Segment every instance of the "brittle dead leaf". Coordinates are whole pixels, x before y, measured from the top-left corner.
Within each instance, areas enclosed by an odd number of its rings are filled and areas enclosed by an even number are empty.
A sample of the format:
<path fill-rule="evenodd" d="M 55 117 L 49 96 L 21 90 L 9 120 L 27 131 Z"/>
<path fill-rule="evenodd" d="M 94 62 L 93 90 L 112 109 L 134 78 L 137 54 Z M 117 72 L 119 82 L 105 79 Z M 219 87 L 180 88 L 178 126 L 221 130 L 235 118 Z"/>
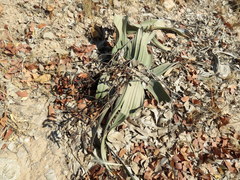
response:
<path fill-rule="evenodd" d="M 78 102 L 78 106 L 77 104 L 78 109 L 82 110 L 87 107 L 86 101 L 84 99 L 80 99 Z"/>
<path fill-rule="evenodd" d="M 185 96 L 181 98 L 182 103 L 183 102 L 186 102 L 190 99 L 189 96 Z"/>
<path fill-rule="evenodd" d="M 152 180 L 153 170 L 149 168 L 147 168 L 146 172 L 144 174 L 144 180 Z"/>
<path fill-rule="evenodd" d="M 12 128 L 9 128 L 5 133 L 3 139 L 4 140 L 8 140 L 9 139 L 13 132 Z"/>
<path fill-rule="evenodd" d="M 226 166 L 231 173 L 235 172 L 236 170 L 228 160 L 224 160 L 224 162 Z"/>
<path fill-rule="evenodd" d="M 28 94 L 26 90 L 22 91 L 17 91 L 16 94 L 20 97 L 28 97 Z"/>
<path fill-rule="evenodd" d="M 47 26 L 45 23 L 40 23 L 42 24 L 38 24 L 37 27 L 37 28 L 41 29 Z"/>
<path fill-rule="evenodd" d="M 231 85 L 228 86 L 228 87 L 231 94 L 234 94 L 237 88 L 237 86 L 233 84 Z"/>
<path fill-rule="evenodd" d="M 78 77 L 83 79 L 87 79 L 89 77 L 87 73 L 79 73 Z"/>
<path fill-rule="evenodd" d="M 176 39 L 176 35 L 173 33 L 166 33 L 166 35 L 167 37 L 172 39 Z"/>
<path fill-rule="evenodd" d="M 201 105 L 202 104 L 200 100 L 196 99 L 192 99 L 191 102 L 196 105 Z"/>
<path fill-rule="evenodd" d="M 119 151 L 118 156 L 121 158 L 126 154 L 126 150 L 127 149 L 123 148 Z"/>
<path fill-rule="evenodd" d="M 55 111 L 52 105 L 49 105 L 48 110 L 48 115 L 51 116 L 55 115 Z"/>
<path fill-rule="evenodd" d="M 8 43 L 5 47 L 4 53 L 7 55 L 14 56 L 12 55 L 16 55 L 17 51 L 16 46 L 12 43 Z"/>
<path fill-rule="evenodd" d="M 49 74 L 44 74 L 36 78 L 34 78 L 35 83 L 36 82 L 40 82 L 41 84 L 46 83 L 48 83 L 51 79 L 51 75 Z"/>
<path fill-rule="evenodd" d="M 0 118 L 0 125 L 4 128 L 6 125 L 6 121 L 7 123 L 8 118 L 5 112 L 2 118 Z"/>
<path fill-rule="evenodd" d="M 30 71 L 37 69 L 38 69 L 39 66 L 35 63 L 30 63 L 32 64 L 25 64 L 26 69 Z"/>

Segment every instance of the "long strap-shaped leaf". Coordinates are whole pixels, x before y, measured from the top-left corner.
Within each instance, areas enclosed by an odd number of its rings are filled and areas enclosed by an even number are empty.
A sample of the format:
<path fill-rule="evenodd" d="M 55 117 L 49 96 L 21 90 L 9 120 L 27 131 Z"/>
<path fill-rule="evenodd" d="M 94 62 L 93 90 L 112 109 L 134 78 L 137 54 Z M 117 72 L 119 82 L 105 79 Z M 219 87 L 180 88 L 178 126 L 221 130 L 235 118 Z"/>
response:
<path fill-rule="evenodd" d="M 110 77 L 107 73 L 103 73 L 101 77 L 100 78 L 97 88 L 96 94 L 95 96 L 97 99 L 102 98 L 104 98 L 109 92 L 110 87 L 107 85 L 109 84 L 107 84 L 110 78 Z"/>
<path fill-rule="evenodd" d="M 101 143 L 101 155 L 102 159 L 106 161 L 107 160 L 106 149 L 106 138 L 111 129 L 115 128 L 117 126 L 123 122 L 130 114 L 134 114 L 138 108 L 142 106 L 144 100 L 144 96 L 145 96 L 143 87 L 139 81 L 134 81 L 130 82 L 124 94 L 121 96 L 119 101 L 117 101 L 116 108 L 114 108 L 113 112 L 106 125 Z"/>
<path fill-rule="evenodd" d="M 132 49 L 133 47 L 133 54 L 134 52 L 133 57 L 134 60 L 138 59 L 139 54 L 141 46 L 141 42 L 143 34 L 143 30 L 141 28 L 139 29 L 138 30 L 136 36 L 134 39 Z"/>
<path fill-rule="evenodd" d="M 173 32 L 178 34 L 184 37 L 190 37 L 190 34 L 186 31 L 182 29 L 178 28 L 164 27 L 162 21 L 163 20 L 156 19 L 152 19 L 154 20 L 149 20 L 145 21 L 140 24 L 130 24 L 128 23 L 127 27 L 129 27 L 128 31 L 126 32 L 130 33 L 134 33 L 134 32 L 136 33 L 139 28 L 143 28 L 143 31 L 147 31 L 160 30 L 164 30 Z"/>
<path fill-rule="evenodd" d="M 159 103 L 161 101 L 165 101 L 169 102 L 171 100 L 169 96 L 164 89 L 160 83 L 161 82 L 159 82 L 155 80 L 152 80 L 148 83 L 147 88 L 147 89 Z"/>
<path fill-rule="evenodd" d="M 127 27 L 128 19 L 127 21 L 128 17 L 126 16 L 115 16 L 114 19 L 114 23 L 117 29 L 117 42 L 112 51 L 113 54 L 117 52 L 120 49 L 129 41 L 127 37 Z"/>
<path fill-rule="evenodd" d="M 159 65 L 156 67 L 152 69 L 151 70 L 152 73 L 156 76 L 160 76 L 165 73 L 165 72 L 177 64 L 175 63 L 164 63 L 160 65 Z"/>
<path fill-rule="evenodd" d="M 159 48 L 165 51 L 171 51 L 171 48 L 163 45 L 163 44 L 159 42 L 159 40 L 155 37 L 153 38 L 151 43 L 158 48 Z"/>
<path fill-rule="evenodd" d="M 155 35 L 155 33 L 153 32 L 151 33 L 143 33 L 143 36 L 141 42 L 141 48 L 139 54 L 138 58 L 137 56 L 138 61 L 142 64 L 147 68 L 150 68 L 151 67 L 153 58 L 152 59 L 152 54 L 149 54 L 147 48 L 147 44 L 149 44 L 152 39 Z"/>

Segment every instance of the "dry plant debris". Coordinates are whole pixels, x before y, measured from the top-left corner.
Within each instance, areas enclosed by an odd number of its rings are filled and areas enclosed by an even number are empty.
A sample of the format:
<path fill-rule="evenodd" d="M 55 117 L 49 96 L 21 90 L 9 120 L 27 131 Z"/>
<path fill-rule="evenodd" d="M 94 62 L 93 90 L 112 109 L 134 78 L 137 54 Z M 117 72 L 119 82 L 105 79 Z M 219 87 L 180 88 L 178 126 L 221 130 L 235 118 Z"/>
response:
<path fill-rule="evenodd" d="M 11 167 L 12 177 L 20 179 L 31 179 L 35 177 L 50 179 L 126 179 L 130 178 L 151 180 L 158 179 L 239 179 L 240 159 L 240 110 L 240 57 L 239 2 L 235 0 L 213 1 L 204 0 L 198 1 L 177 0 L 149 1 L 111 1 L 109 5 L 105 2 L 96 1 L 89 3 L 85 1 L 64 0 L 56 1 L 7 1 L 3 0 L 0 4 L 0 21 L 5 23 L 0 25 L 0 132 L 0 177 L 9 178 L 2 170 L 6 167 Z M 129 118 L 118 126 L 110 131 L 105 141 L 109 149 L 106 157 L 107 161 L 101 159 L 99 154 L 101 133 L 101 129 L 95 129 L 104 106 L 109 100 L 99 100 L 95 98 L 97 86 L 101 75 L 107 70 L 112 70 L 110 80 L 118 78 L 125 69 L 106 68 L 106 64 L 111 55 L 111 50 L 116 43 L 116 32 L 113 25 L 113 14 L 125 14 L 129 16 L 129 21 L 137 24 L 146 20 L 159 19 L 168 27 L 186 30 L 189 37 L 183 37 L 175 32 L 161 31 L 156 32 L 157 39 L 170 51 L 165 52 L 156 48 L 147 48 L 148 52 L 152 52 L 154 64 L 173 63 L 177 66 L 163 74 L 160 79 L 172 98 L 172 102 L 158 102 L 150 94 L 146 95 L 143 105 L 134 118 Z M 91 143 L 94 129 L 98 134 L 93 147 Z M 107 119 L 103 119 L 100 127 L 104 128 Z"/>

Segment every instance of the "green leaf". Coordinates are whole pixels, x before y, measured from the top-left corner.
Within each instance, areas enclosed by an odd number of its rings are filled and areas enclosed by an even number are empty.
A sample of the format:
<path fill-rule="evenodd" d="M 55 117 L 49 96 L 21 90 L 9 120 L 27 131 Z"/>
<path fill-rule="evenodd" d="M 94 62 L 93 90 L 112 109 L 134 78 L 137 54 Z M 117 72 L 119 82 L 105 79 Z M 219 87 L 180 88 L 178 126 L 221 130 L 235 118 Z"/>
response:
<path fill-rule="evenodd" d="M 153 61 L 152 55 L 148 53 L 148 51 L 147 46 L 155 35 L 155 33 L 153 33 L 143 32 L 142 28 L 140 28 L 137 33 L 134 39 L 133 38 L 132 49 L 134 50 L 132 50 L 134 54 L 133 55 L 133 60 L 135 60 L 142 64 L 148 68 L 150 68 L 152 64 L 152 59 Z"/>
<path fill-rule="evenodd" d="M 186 30 L 178 28 L 173 28 L 165 27 L 161 27 L 155 26 L 157 27 L 152 27 L 151 31 L 152 30 L 163 30 L 173 32 L 184 37 L 189 38 L 190 37 L 190 33 Z"/>
<path fill-rule="evenodd" d="M 159 82 L 155 80 L 151 80 L 147 86 L 146 89 L 147 87 L 147 89 L 159 103 L 161 101 L 165 101 L 169 102 L 171 100 L 169 96 L 166 92 L 162 86 Z"/>
<path fill-rule="evenodd" d="M 109 87 L 107 83 L 109 82 L 110 77 L 107 73 L 103 73 L 103 74 L 100 78 L 97 88 L 96 94 L 95 96 L 97 99 L 102 98 L 104 98 L 109 92 L 110 87 Z"/>
<path fill-rule="evenodd" d="M 151 20 L 142 21 L 144 22 L 140 23 L 140 26 L 146 30 L 148 30 L 150 26 L 154 26 L 156 23 L 157 21 L 158 23 L 158 19 L 153 19 Z"/>
<path fill-rule="evenodd" d="M 152 28 L 159 27 L 165 27 L 166 25 L 164 21 L 164 20 L 157 19 L 153 19 L 151 20 L 147 20 L 139 24 L 130 24 L 129 22 L 127 27 L 128 27 L 127 31 L 128 30 L 127 32 L 130 33 L 134 33 L 134 32 L 136 33 L 139 28 L 141 28 L 145 31 L 152 31 Z"/>
<path fill-rule="evenodd" d="M 102 137 L 100 149 L 101 157 L 103 161 L 107 161 L 107 151 L 106 144 L 106 140 L 108 133 L 104 133 L 103 137 Z M 108 167 L 107 165 L 106 167 Z"/>
<path fill-rule="evenodd" d="M 158 48 L 159 48 L 165 51 L 171 51 L 171 48 L 168 47 L 163 45 L 163 44 L 158 41 L 156 37 L 154 37 L 151 42 L 152 44 Z"/>
<path fill-rule="evenodd" d="M 183 29 L 177 28 L 166 27 L 166 22 L 165 24 L 164 20 L 156 19 L 152 19 L 154 20 L 149 20 L 145 21 L 140 24 L 138 24 L 130 25 L 132 31 L 133 30 L 139 28 L 143 28 L 144 32 L 145 31 L 162 30 L 169 31 L 173 32 L 184 37 L 190 38 L 188 37 L 190 37 L 190 33 L 187 31 Z"/>
<path fill-rule="evenodd" d="M 160 76 L 161 75 L 171 68 L 177 64 L 175 63 L 164 63 L 160 65 L 159 65 L 151 70 L 152 73 L 156 76 Z"/>
<path fill-rule="evenodd" d="M 132 50 L 134 54 L 133 57 L 134 60 L 137 60 L 138 58 L 139 53 L 141 46 L 141 42 L 143 34 L 143 30 L 141 28 L 139 29 L 138 30 L 138 31 L 133 41 Z"/>
<path fill-rule="evenodd" d="M 94 127 L 91 143 L 92 146 L 93 144 L 97 134 L 97 130 L 98 130 L 100 126 L 102 121 L 106 115 L 110 108 L 110 107 L 108 104 L 101 112 L 101 114 L 99 118 L 98 117 L 98 122 L 95 128 Z"/>
<path fill-rule="evenodd" d="M 133 57 L 132 53 L 133 55 L 133 46 L 131 41 L 128 41 L 128 42 L 125 48 L 123 48 L 124 50 L 124 58 L 128 60 L 132 59 Z"/>
<path fill-rule="evenodd" d="M 128 18 L 129 17 L 125 16 L 116 15 L 114 18 L 114 23 L 116 27 L 117 31 L 117 42 L 112 51 L 112 54 L 116 53 L 119 49 L 123 48 L 129 40 L 128 41 L 127 34 L 127 30 Z"/>
<path fill-rule="evenodd" d="M 152 65 L 153 58 L 151 53 L 150 55 L 148 52 L 147 46 L 148 42 L 149 44 L 150 42 L 155 35 L 155 33 L 153 32 L 151 33 L 143 33 L 142 39 L 141 42 L 141 50 L 140 48 L 139 56 L 137 58 L 138 62 L 142 64 L 148 68 L 150 68 Z"/>
<path fill-rule="evenodd" d="M 144 89 L 140 81 L 131 81 L 127 87 L 126 91 L 123 98 L 123 104 L 120 112 L 127 116 L 128 115 L 134 113 L 138 108 L 142 106 L 144 99 L 145 96 Z"/>
<path fill-rule="evenodd" d="M 145 94 L 144 89 L 140 81 L 134 81 L 130 82 L 126 89 L 125 93 L 120 96 L 116 103 L 116 107 L 114 109 L 109 121 L 111 121 L 111 124 L 109 129 L 111 129 L 117 126 L 123 122 L 130 114 L 133 115 L 142 105 L 144 100 Z M 126 116 L 125 117 L 125 118 L 122 117 Z"/>
<path fill-rule="evenodd" d="M 116 103 L 116 105 L 112 112 L 110 117 L 108 120 L 105 128 L 103 137 L 101 143 L 101 156 L 103 160 L 107 160 L 106 149 L 106 138 L 111 129 L 115 128 L 116 127 L 120 124 L 130 115 L 134 115 L 134 114 L 138 108 L 139 109 L 142 105 L 145 97 L 144 89 L 140 81 L 133 81 L 129 83 L 129 84 L 126 88 L 126 90 L 119 98 Z"/>

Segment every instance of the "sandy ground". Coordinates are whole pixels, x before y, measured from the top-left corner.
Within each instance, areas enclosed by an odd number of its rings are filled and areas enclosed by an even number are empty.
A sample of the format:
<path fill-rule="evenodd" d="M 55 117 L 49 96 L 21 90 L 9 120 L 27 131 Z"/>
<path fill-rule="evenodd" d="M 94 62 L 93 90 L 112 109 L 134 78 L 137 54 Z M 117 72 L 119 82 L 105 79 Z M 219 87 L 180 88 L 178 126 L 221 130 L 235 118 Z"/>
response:
<path fill-rule="evenodd" d="M 77 58 L 71 48 L 74 44 L 77 47 L 90 44 L 89 40 L 92 24 L 95 24 L 112 29 L 113 14 L 124 13 L 130 16 L 130 21 L 135 22 L 141 21 L 147 17 L 162 17 L 171 19 L 181 23 L 182 14 L 188 14 L 189 21 L 191 21 L 191 13 L 199 14 L 199 22 L 203 19 L 207 17 L 206 12 L 211 10 L 211 8 L 204 11 L 200 6 L 191 11 L 191 1 L 187 2 L 180 0 L 176 2 L 169 0 L 159 2 L 151 1 L 147 3 L 135 1 L 127 4 L 126 2 L 114 1 L 114 8 L 109 8 L 102 3 L 97 4 L 93 13 L 90 18 L 84 16 L 82 2 L 77 0 L 47 0 L 43 1 L 33 0 L 0 0 L 0 68 L 0 108 L 1 124 L 0 132 L 2 136 L 0 143 L 0 180 L 46 180 L 77 179 L 88 173 L 81 171 L 78 177 L 77 172 L 79 168 L 79 162 L 75 160 L 68 160 L 71 152 L 68 148 L 68 144 L 64 142 L 59 146 L 48 138 L 52 130 L 48 128 L 43 128 L 43 123 L 48 117 L 52 106 L 56 98 L 50 90 L 55 81 L 50 77 L 55 77 L 56 73 L 63 72 L 70 72 L 74 73 L 79 72 L 71 66 L 65 65 L 60 66 L 56 69 L 55 65 L 51 66 L 56 59 L 68 56 L 72 57 L 73 61 Z M 227 20 L 226 26 L 231 26 L 232 36 L 237 47 L 240 38 L 239 21 L 236 16 L 238 12 L 230 11 L 223 5 L 229 1 L 219 2 L 215 6 L 215 11 L 220 12 L 223 21 Z M 240 87 L 235 83 L 239 82 L 239 69 L 239 65 L 235 67 L 236 62 L 234 66 L 234 71 L 238 79 L 225 86 L 231 85 L 230 90 L 237 92 L 228 99 L 227 99 L 229 105 L 235 97 L 235 105 L 231 106 L 222 114 L 229 114 L 233 116 L 231 124 L 235 123 L 235 127 L 239 125 L 239 112 L 238 108 L 239 100 L 239 91 Z M 95 163 L 89 164 L 88 160 L 92 159 L 85 156 L 83 152 L 78 158 L 85 157 L 79 161 L 84 164 L 84 170 L 88 169 Z M 134 167 L 134 172 L 145 179 L 151 179 L 141 173 L 135 162 Z M 165 119 L 172 118 L 171 109 L 165 108 Z M 205 33 L 209 35 L 206 28 L 200 33 Z M 236 49 L 232 48 L 233 53 L 237 53 Z M 184 103 L 184 107 L 191 106 Z M 145 134 L 151 133 L 148 129 Z M 95 53 L 92 57 L 100 55 Z M 225 76 L 223 71 L 220 75 Z M 9 137 L 6 133 L 12 134 Z M 237 132 L 240 129 L 235 128 Z M 127 138 L 126 131 L 124 135 Z M 206 4 L 208 1 L 202 2 Z M 157 8 L 154 4 L 158 4 Z M 59 118 L 63 117 L 59 114 Z M 233 178 L 235 175 L 229 177 Z"/>

